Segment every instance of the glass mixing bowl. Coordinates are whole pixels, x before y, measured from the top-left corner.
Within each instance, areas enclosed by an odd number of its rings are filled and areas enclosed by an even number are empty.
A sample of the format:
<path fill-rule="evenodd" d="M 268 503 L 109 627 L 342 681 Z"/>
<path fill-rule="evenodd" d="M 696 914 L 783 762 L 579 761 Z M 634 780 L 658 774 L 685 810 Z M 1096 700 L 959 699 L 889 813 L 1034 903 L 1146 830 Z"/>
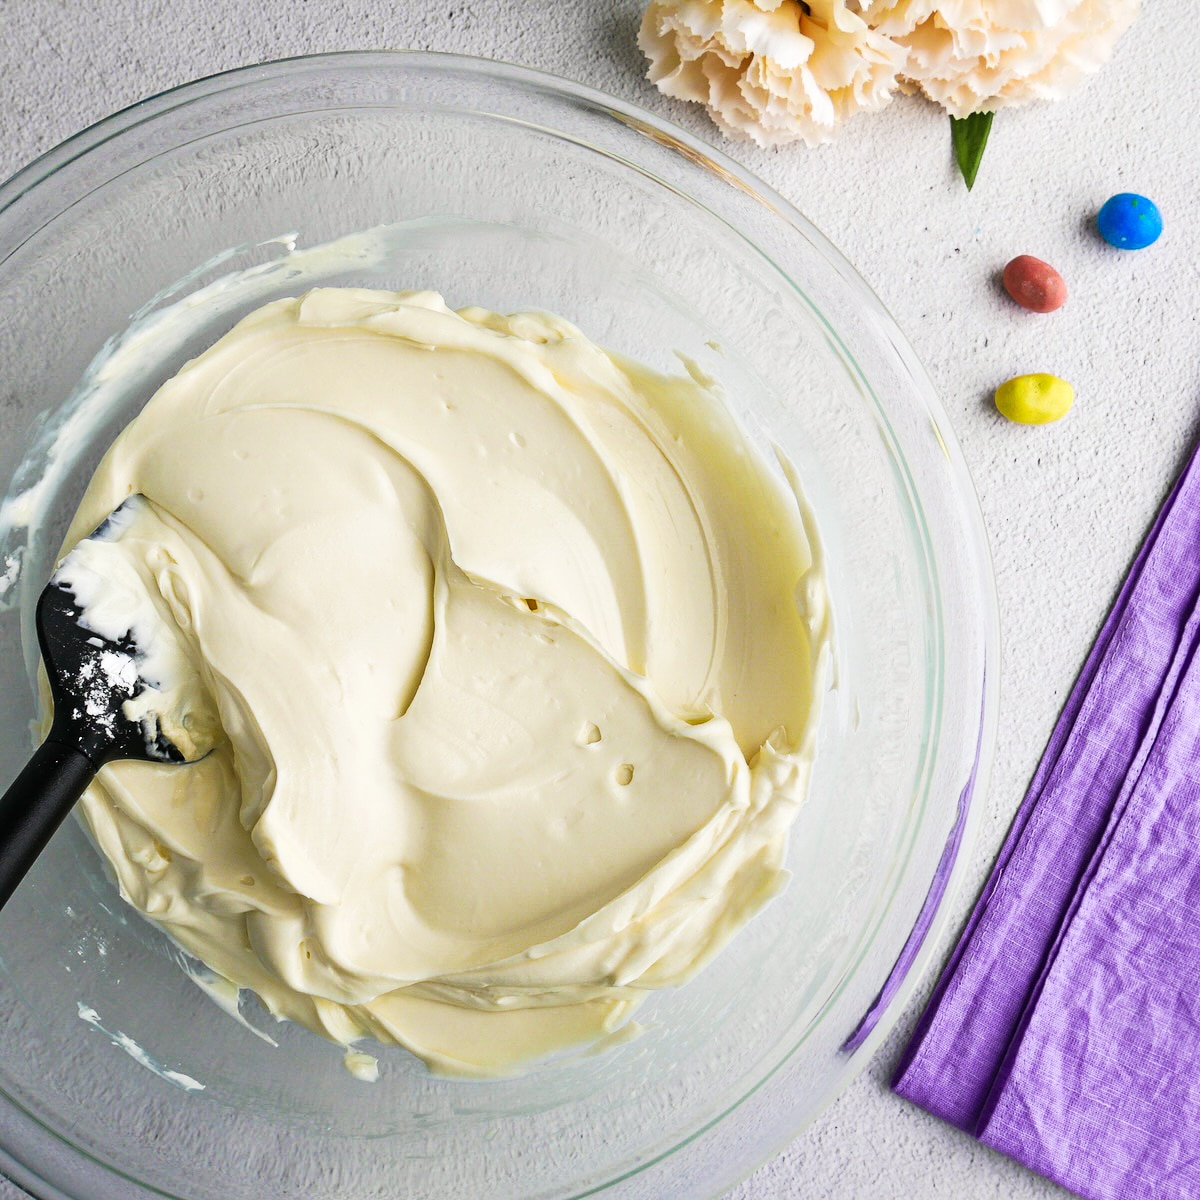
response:
<path fill-rule="evenodd" d="M 35 705 L 32 609 L 68 519 L 101 452 L 156 386 L 252 306 L 320 282 L 441 290 L 452 304 L 545 308 L 567 316 L 600 343 L 667 370 L 680 352 L 717 380 L 764 455 L 778 445 L 797 471 L 822 536 L 836 625 L 837 678 L 825 705 L 813 791 L 790 839 L 791 884 L 688 986 L 653 995 L 639 1015 L 648 1030 L 629 1044 L 514 1079 L 474 1084 L 434 1078 L 400 1050 L 381 1051 L 382 1079 L 368 1086 L 341 1069 L 339 1049 L 298 1028 L 272 1025 L 273 1047 L 218 1008 L 181 968 L 176 948 L 124 906 L 80 827 L 69 820 L 0 918 L 0 1166 L 37 1196 L 222 1198 L 515 1197 L 718 1195 L 791 1138 L 863 1065 L 904 1003 L 928 955 L 973 824 L 967 781 L 991 759 L 997 640 L 996 604 L 981 517 L 960 455 L 929 382 L 897 327 L 846 261 L 791 206 L 728 159 L 652 116 L 576 85 L 495 63 L 421 54 L 351 54 L 290 61 L 218 75 L 141 103 L 74 137 L 0 188 L 0 480 L 12 480 L 0 553 L 1 780 L 12 778 L 28 753 Z M 134 366 L 105 374 L 104 358 L 135 337 Z M 249 1023 L 273 1024 L 248 1000 Z"/>

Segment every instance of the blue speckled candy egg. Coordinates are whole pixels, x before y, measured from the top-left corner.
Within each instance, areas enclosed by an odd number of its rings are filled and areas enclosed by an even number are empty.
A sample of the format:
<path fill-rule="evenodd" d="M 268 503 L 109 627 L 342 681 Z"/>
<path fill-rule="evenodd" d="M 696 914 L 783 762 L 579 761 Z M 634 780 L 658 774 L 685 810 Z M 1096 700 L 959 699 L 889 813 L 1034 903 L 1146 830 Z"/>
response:
<path fill-rule="evenodd" d="M 1120 249 L 1135 250 L 1147 247 L 1157 240 L 1163 229 L 1162 216 L 1154 202 L 1144 196 L 1132 193 L 1119 193 L 1108 199 L 1097 214 L 1097 226 L 1101 235 L 1109 244 Z"/>

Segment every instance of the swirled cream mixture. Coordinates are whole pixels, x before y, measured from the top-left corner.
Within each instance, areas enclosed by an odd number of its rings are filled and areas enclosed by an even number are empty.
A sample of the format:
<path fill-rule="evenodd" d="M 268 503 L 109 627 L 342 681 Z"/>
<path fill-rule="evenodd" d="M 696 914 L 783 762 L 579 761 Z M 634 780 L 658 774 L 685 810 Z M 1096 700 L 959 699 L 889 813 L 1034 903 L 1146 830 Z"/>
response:
<path fill-rule="evenodd" d="M 67 539 L 72 546 L 131 494 L 143 495 L 108 546 L 142 579 L 200 685 L 175 689 L 195 712 L 168 714 L 163 727 L 205 729 L 216 749 L 192 767 L 126 762 L 105 767 L 81 807 L 128 900 L 230 983 L 253 989 L 272 1011 L 347 1045 L 365 1037 L 403 1044 L 441 1073 L 501 1075 L 558 1049 L 598 1041 L 623 1025 L 646 990 L 686 980 L 779 888 L 786 832 L 808 784 L 826 623 L 824 593 L 796 498 L 756 455 L 717 397 L 691 377 L 664 377 L 603 351 L 555 316 L 448 309 L 436 294 L 322 289 L 260 308 L 162 387 L 104 457 Z"/>

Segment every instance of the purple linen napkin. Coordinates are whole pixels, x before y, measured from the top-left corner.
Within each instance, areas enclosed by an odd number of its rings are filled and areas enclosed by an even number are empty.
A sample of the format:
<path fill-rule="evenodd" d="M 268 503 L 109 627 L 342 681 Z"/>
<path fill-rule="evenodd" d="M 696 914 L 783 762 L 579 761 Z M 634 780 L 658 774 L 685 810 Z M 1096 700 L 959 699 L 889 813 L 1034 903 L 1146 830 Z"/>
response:
<path fill-rule="evenodd" d="M 1063 1182 L 1099 1196 L 1200 1194 L 1200 1185 L 1185 1191 L 1120 1190 L 1116 1167 L 1094 1177 L 1078 1164 L 1100 1162 L 1081 1133 L 1103 1125 L 1083 1116 L 1106 1094 L 1080 1066 L 1066 1074 L 1064 1062 L 1109 1063 L 1109 1079 L 1141 1079 L 1128 1057 L 1139 1043 L 1096 1020 L 1083 1021 L 1081 1011 L 1108 1018 L 1128 1007 L 1137 990 L 1129 974 L 1092 976 L 1085 969 L 1105 943 L 1093 916 L 1094 900 L 1115 876 L 1132 898 L 1142 893 L 1141 860 L 1108 858 L 1127 850 L 1128 832 L 1147 810 L 1149 789 L 1164 804 L 1162 755 L 1191 753 L 1184 715 L 1189 712 L 1200 729 L 1189 669 L 1200 568 L 1200 466 L 1194 455 L 1157 518 L 1075 685 L 984 892 L 900 1063 L 894 1085 L 899 1094 Z M 1183 996 L 1186 963 L 1200 975 L 1200 927 L 1186 957 L 1174 967 L 1176 1011 L 1190 1015 L 1193 993 Z M 1181 1113 L 1151 1105 L 1158 1119 L 1189 1142 Z M 1143 1150 L 1160 1160 L 1159 1152 L 1128 1142 L 1118 1161 L 1131 1164 Z M 1183 1021 L 1169 1036 L 1200 1039 L 1200 1024 Z M 1187 887 L 1177 871 L 1168 881 L 1148 880 L 1147 897 L 1156 886 Z M 1200 1157 L 1200 1111 L 1189 1140 Z M 1156 1009 L 1156 1037 L 1167 1029 Z M 1100 1045 L 1100 1029 L 1118 1040 Z M 1073 1006 L 1062 1006 L 1064 992 L 1077 998 Z M 1192 1085 L 1200 1102 L 1200 1072 Z M 1070 981 L 1087 979 L 1082 993 Z M 1078 1092 L 1086 1075 L 1089 1091 Z"/>
<path fill-rule="evenodd" d="M 1200 770 L 1200 660 L 1193 645 L 1185 671 L 1113 832 L 1056 947 L 982 1114 L 980 1139 L 1086 1196 L 1097 1198 L 1200 1197 Z"/>

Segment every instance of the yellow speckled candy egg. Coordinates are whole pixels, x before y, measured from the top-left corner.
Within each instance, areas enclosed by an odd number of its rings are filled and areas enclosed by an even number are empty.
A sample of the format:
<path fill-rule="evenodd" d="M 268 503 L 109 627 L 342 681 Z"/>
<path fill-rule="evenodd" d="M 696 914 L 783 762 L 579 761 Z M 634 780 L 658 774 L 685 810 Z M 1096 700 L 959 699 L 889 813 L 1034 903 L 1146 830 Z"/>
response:
<path fill-rule="evenodd" d="M 1000 413 L 1011 421 L 1023 424 L 1043 424 L 1058 420 L 1068 412 L 1074 402 L 1074 388 L 1066 381 L 1052 374 L 1037 373 L 1018 376 L 1003 383 L 995 392 L 995 404 Z"/>

